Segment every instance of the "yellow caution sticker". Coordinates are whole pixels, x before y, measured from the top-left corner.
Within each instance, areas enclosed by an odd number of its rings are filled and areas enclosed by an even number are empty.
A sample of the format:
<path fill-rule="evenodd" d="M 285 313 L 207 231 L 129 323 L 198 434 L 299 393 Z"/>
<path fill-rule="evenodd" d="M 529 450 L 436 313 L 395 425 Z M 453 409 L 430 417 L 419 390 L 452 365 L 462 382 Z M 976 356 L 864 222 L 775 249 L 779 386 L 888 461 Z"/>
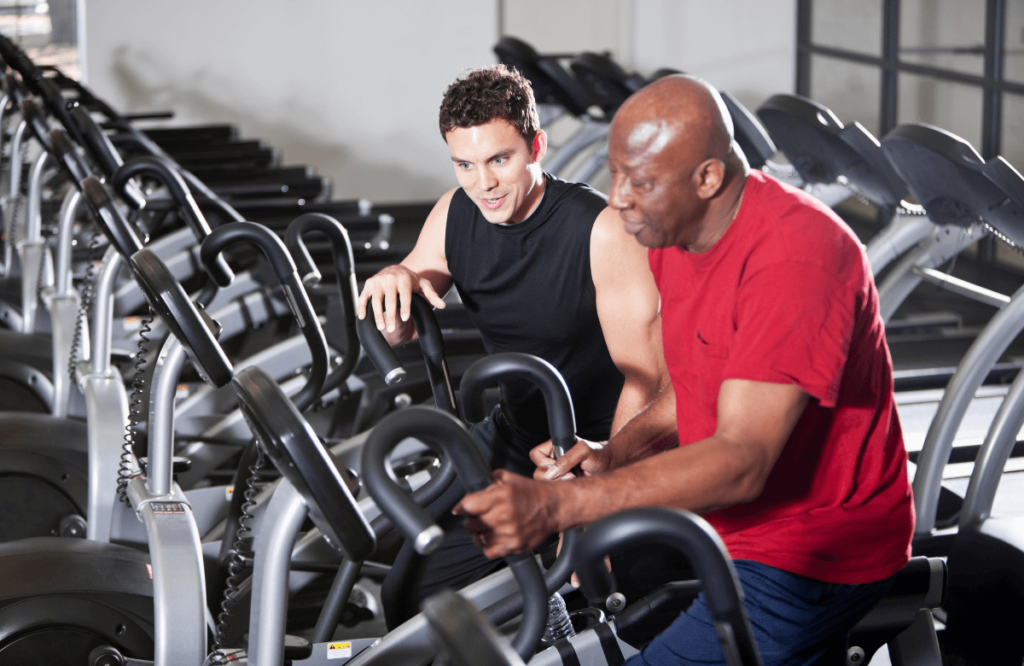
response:
<path fill-rule="evenodd" d="M 352 642 L 338 642 L 336 643 L 328 643 L 327 650 L 327 657 L 329 660 L 334 659 L 350 658 L 352 655 Z"/>
<path fill-rule="evenodd" d="M 234 486 L 225 486 L 225 501 L 230 502 L 233 496 L 234 490 Z"/>

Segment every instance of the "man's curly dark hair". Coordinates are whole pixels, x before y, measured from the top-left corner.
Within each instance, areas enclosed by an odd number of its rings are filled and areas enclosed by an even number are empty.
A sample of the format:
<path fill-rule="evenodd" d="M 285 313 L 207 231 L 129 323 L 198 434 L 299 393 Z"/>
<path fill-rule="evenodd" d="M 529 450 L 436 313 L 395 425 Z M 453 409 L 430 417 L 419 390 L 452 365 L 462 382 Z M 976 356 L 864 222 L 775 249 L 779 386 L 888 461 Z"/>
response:
<path fill-rule="evenodd" d="M 456 128 L 467 128 L 482 125 L 499 118 L 511 123 L 526 140 L 527 146 L 531 146 L 539 128 L 539 121 L 531 83 L 514 68 L 509 68 L 504 65 L 497 65 L 492 67 L 475 70 L 462 76 L 449 86 L 441 103 L 439 123 L 441 133 L 445 140 L 448 132 Z"/>

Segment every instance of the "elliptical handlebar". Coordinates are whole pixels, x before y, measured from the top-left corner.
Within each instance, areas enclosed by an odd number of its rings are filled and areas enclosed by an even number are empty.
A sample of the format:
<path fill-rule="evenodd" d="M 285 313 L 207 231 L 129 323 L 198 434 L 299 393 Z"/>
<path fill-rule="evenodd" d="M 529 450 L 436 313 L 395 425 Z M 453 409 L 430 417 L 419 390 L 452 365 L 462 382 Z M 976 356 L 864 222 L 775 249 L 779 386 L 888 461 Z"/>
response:
<path fill-rule="evenodd" d="M 719 638 L 727 664 L 762 665 L 743 602 L 743 594 L 732 562 L 720 537 L 703 518 L 684 510 L 658 507 L 632 509 L 601 519 L 586 529 L 577 547 L 575 567 L 583 592 L 592 605 L 600 608 L 615 588 L 614 578 L 604 565 L 604 557 L 629 545 L 657 543 L 673 547 L 684 553 L 693 564 L 701 581 L 709 610 L 717 626 L 729 626 L 732 632 L 718 631 Z"/>
<path fill-rule="evenodd" d="M 574 412 L 569 390 L 561 374 L 548 362 L 535 356 L 522 353 L 509 352 L 488 356 L 477 361 L 464 373 L 460 386 L 460 402 L 463 415 L 469 422 L 480 422 L 485 418 L 484 407 L 484 389 L 497 383 L 499 379 L 527 379 L 538 387 L 544 399 L 547 408 L 549 428 L 553 444 L 559 457 L 576 443 Z"/>
<path fill-rule="evenodd" d="M 455 416 L 459 415 L 445 357 L 443 337 L 431 305 L 421 296 L 413 293 L 411 305 L 412 318 L 417 332 L 436 406 Z M 381 332 L 376 327 L 371 303 L 367 303 L 367 317 L 356 322 L 356 329 L 361 343 L 371 361 L 389 386 L 402 381 L 407 373 Z"/>
<path fill-rule="evenodd" d="M 210 269 L 222 259 L 221 254 L 228 247 L 236 243 L 245 242 L 257 247 L 265 256 L 281 285 L 287 302 L 309 346 L 312 359 L 310 374 L 305 385 L 293 398 L 297 408 L 301 412 L 308 408 L 320 393 L 326 379 L 329 362 L 329 354 L 325 337 L 316 314 L 299 277 L 295 264 L 282 240 L 264 226 L 251 222 L 233 222 L 224 225 L 211 232 L 203 242 L 200 251 L 200 260 L 221 288 L 230 285 L 230 280 L 221 282 L 224 276 Z"/>
<path fill-rule="evenodd" d="M 350 238 L 346 229 L 335 219 L 322 213 L 306 213 L 294 219 L 287 228 L 285 241 L 299 269 L 303 283 L 319 282 L 321 276 L 315 265 L 303 239 L 304 235 L 311 232 L 320 232 L 328 238 L 335 264 L 342 312 L 342 322 L 346 347 L 341 365 L 332 372 L 325 384 L 324 390 L 331 390 L 351 374 L 358 360 L 360 345 L 356 327 L 357 319 L 355 305 L 357 298 L 357 288 L 354 267 L 355 263 Z"/>
<path fill-rule="evenodd" d="M 55 156 L 71 176 L 74 182 L 79 183 L 92 174 L 88 165 L 77 151 L 66 131 L 61 128 L 50 130 L 48 137 Z"/>
<path fill-rule="evenodd" d="M 107 189 L 96 176 L 90 175 L 81 181 L 80 185 L 86 202 L 94 216 L 111 242 L 124 257 L 128 258 L 143 247 L 144 242 L 136 228 L 125 219 L 114 203 Z"/>
<path fill-rule="evenodd" d="M 418 553 L 427 555 L 440 545 L 444 534 L 422 507 L 416 504 L 392 479 L 387 470 L 387 454 L 403 440 L 414 436 L 430 446 L 441 450 L 453 463 L 460 479 L 469 493 L 482 490 L 491 484 L 489 466 L 475 441 L 464 426 L 455 416 L 430 408 L 412 407 L 388 416 L 377 425 L 364 445 L 362 470 L 364 484 L 382 511 L 386 512 Z M 547 592 L 538 565 L 532 555 L 524 553 L 504 558 L 519 584 L 523 600 L 523 619 L 512 646 L 525 659 L 533 654 L 542 634 L 547 616 Z"/>
<path fill-rule="evenodd" d="M 178 206 L 178 210 L 200 243 L 211 233 L 210 226 L 198 206 L 188 186 L 172 161 L 158 156 L 141 156 L 121 165 L 111 174 L 111 186 L 131 205 L 137 209 L 144 207 L 145 199 L 137 200 L 133 195 L 138 191 L 132 179 L 143 174 L 158 180 L 165 186 Z M 229 284 L 234 278 L 233 272 L 223 257 L 218 257 L 207 269 L 219 285 Z"/>

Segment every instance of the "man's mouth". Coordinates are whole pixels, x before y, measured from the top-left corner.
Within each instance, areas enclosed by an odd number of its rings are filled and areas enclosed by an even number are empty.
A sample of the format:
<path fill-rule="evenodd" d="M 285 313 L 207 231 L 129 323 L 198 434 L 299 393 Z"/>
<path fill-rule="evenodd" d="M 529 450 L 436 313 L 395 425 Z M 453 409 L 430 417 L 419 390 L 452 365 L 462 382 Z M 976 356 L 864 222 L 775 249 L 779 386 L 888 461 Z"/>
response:
<path fill-rule="evenodd" d="M 495 209 L 499 207 L 503 202 L 505 198 L 504 196 L 492 199 L 482 198 L 481 200 L 484 206 L 491 209 Z"/>
<path fill-rule="evenodd" d="M 631 235 L 635 235 L 644 228 L 645 224 L 641 221 L 634 221 L 626 219 L 623 219 L 625 231 Z"/>

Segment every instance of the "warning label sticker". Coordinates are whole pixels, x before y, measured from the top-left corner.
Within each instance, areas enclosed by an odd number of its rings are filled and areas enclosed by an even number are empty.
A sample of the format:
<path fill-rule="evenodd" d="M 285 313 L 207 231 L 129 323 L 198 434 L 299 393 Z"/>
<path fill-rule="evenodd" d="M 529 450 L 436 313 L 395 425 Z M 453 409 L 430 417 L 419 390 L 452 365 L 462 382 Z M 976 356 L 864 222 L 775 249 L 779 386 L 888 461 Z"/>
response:
<path fill-rule="evenodd" d="M 352 655 L 352 642 L 338 642 L 336 643 L 329 643 L 327 647 L 327 657 L 329 660 L 333 659 L 350 658 Z"/>
<path fill-rule="evenodd" d="M 153 502 L 150 505 L 154 514 L 185 514 L 185 506 L 183 503 L 173 502 Z"/>
<path fill-rule="evenodd" d="M 149 577 L 152 581 L 153 575 L 152 566 L 150 563 L 146 563 L 146 566 Z"/>
<path fill-rule="evenodd" d="M 234 486 L 225 486 L 225 500 L 230 502 L 232 498 L 234 490 Z"/>

